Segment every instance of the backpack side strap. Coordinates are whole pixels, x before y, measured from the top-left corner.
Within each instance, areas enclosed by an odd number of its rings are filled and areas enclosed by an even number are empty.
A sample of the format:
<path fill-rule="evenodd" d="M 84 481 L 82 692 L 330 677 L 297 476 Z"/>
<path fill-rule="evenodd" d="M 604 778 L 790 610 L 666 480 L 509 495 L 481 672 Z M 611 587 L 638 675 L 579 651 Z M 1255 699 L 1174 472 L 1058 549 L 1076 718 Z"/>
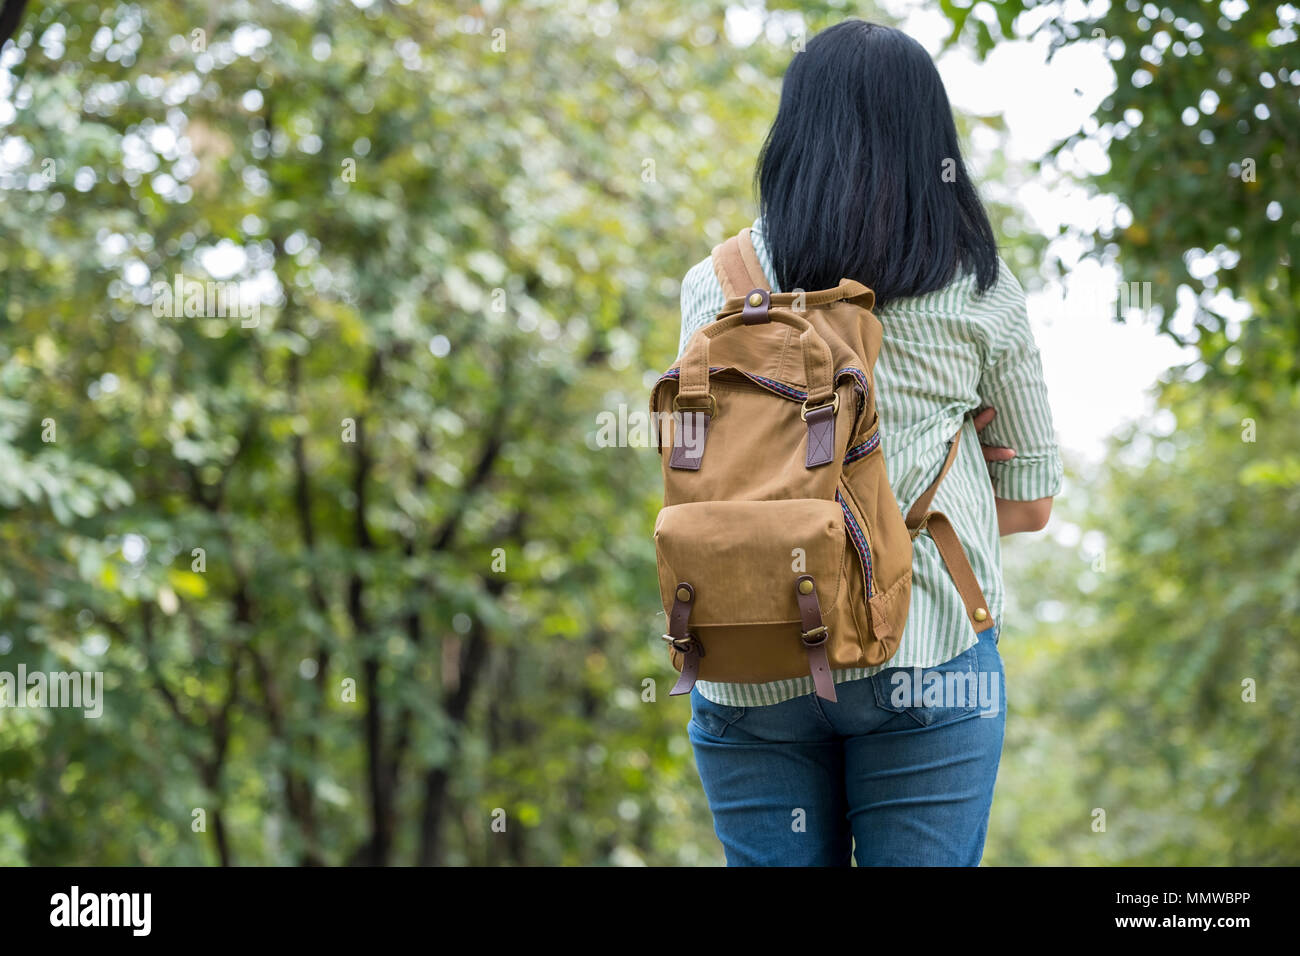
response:
<path fill-rule="evenodd" d="M 703 647 L 697 636 L 688 630 L 689 618 L 695 594 L 694 589 L 689 583 L 681 582 L 676 587 L 673 607 L 668 618 L 668 633 L 663 636 L 670 646 L 682 655 L 682 665 L 679 678 L 670 692 L 670 696 L 690 693 L 698 678 Z"/>
<path fill-rule="evenodd" d="M 832 702 L 838 702 L 826 648 L 829 632 L 824 624 L 813 577 L 804 573 L 796 581 L 796 597 L 802 624 L 801 641 L 805 648 L 817 696 Z"/>
<path fill-rule="evenodd" d="M 959 449 L 961 433 L 959 432 L 951 443 L 944 462 L 937 476 L 928 487 L 915 501 L 906 516 L 906 522 L 909 529 L 918 529 L 924 525 L 924 517 L 930 506 L 941 482 L 955 462 Z"/>
<path fill-rule="evenodd" d="M 935 479 L 910 508 L 905 519 L 911 538 L 915 539 L 922 530 L 928 530 L 958 590 L 971 623 L 977 633 L 993 627 L 995 623 L 988 610 L 988 604 L 956 532 L 947 516 L 929 508 L 941 482 L 954 463 L 960 446 L 961 434 L 960 430 L 952 442 L 944 463 Z"/>
<path fill-rule="evenodd" d="M 760 265 L 750 237 L 751 228 L 747 227 L 714 248 L 711 257 L 715 272 L 727 298 L 743 296 L 755 289 L 771 292 L 771 287 Z"/>

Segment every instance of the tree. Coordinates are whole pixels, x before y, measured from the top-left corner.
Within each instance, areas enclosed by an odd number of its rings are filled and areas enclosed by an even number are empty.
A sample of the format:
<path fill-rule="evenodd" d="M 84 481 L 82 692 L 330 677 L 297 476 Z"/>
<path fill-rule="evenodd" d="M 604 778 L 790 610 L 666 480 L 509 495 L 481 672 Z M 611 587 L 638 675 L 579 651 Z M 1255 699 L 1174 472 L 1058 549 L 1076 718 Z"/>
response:
<path fill-rule="evenodd" d="M 974 5 L 945 0 L 940 5 L 953 21 L 953 39 L 973 34 L 982 53 L 1019 30 L 1047 33 L 1053 51 L 1076 42 L 1101 46 L 1115 71 L 1115 89 L 1096 112 L 1090 125 L 1052 151 L 1053 158 L 1089 139 L 1103 145 L 1110 168 L 1089 180 L 1100 191 L 1116 195 L 1123 204 L 1116 223 L 1085 238 L 1099 257 L 1117 262 L 1127 281 L 1149 282 L 1161 330 L 1183 343 L 1197 345 L 1206 368 L 1233 380 L 1239 395 L 1267 407 L 1277 390 L 1300 383 L 1300 238 L 1300 180 L 1294 169 L 1295 130 L 1300 127 L 1300 70 L 1296 70 L 1297 14 L 1290 4 L 1114 1 L 1098 17 L 1073 16 L 1074 10 L 1032 0 Z M 1247 305 L 1253 317 L 1243 323 L 1233 300 Z"/>
<path fill-rule="evenodd" d="M 598 413 L 643 408 L 645 355 L 666 364 L 676 337 L 676 280 L 721 230 L 735 228 L 747 156 L 718 156 L 707 143 L 754 136 L 774 93 L 773 70 L 755 71 L 717 39 L 721 12 L 654 4 L 613 24 L 554 5 L 502 13 L 325 1 L 305 15 L 281 5 L 152 4 L 107 8 L 35 4 L 5 55 L 8 115 L 0 236 L 4 587 L 0 610 L 7 660 L 50 669 L 102 670 L 110 689 L 101 721 L 50 711 L 3 712 L 6 858 L 35 862 L 445 862 L 689 860 L 709 828 L 683 737 L 683 702 L 667 700 L 649 529 L 656 505 L 657 457 L 648 447 L 597 448 Z"/>
<path fill-rule="evenodd" d="M 1062 543 L 1049 537 L 1011 549 L 1009 577 L 1022 601 L 1007 616 L 1020 624 L 1002 647 L 1008 662 L 1009 729 L 987 860 L 995 863 L 1117 865 L 1293 865 L 1300 856 L 1296 825 L 1300 815 L 1291 780 L 1300 755 L 1300 739 L 1293 718 L 1300 661 L 1295 649 L 1300 556 L 1293 545 L 1300 520 L 1299 401 L 1294 393 L 1261 412 L 1238 403 L 1226 382 L 1192 385 L 1176 381 L 1163 387 L 1160 415 L 1115 437 L 1108 461 L 1070 481 L 1069 518 L 1080 531 Z"/>

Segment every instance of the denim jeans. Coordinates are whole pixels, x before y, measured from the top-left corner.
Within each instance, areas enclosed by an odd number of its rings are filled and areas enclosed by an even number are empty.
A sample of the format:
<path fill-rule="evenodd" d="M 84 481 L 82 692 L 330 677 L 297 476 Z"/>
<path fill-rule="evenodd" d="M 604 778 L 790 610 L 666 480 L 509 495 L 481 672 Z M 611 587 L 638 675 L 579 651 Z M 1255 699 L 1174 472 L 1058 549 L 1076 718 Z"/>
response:
<path fill-rule="evenodd" d="M 1005 678 L 995 628 L 984 631 L 975 647 L 933 668 L 888 668 L 872 676 L 836 685 L 838 702 L 831 703 L 809 694 L 772 705 L 741 707 L 716 704 L 691 691 L 692 713 L 688 731 L 717 834 L 730 866 L 848 866 L 852 855 L 860 866 L 976 866 L 981 859 L 1005 727 Z"/>

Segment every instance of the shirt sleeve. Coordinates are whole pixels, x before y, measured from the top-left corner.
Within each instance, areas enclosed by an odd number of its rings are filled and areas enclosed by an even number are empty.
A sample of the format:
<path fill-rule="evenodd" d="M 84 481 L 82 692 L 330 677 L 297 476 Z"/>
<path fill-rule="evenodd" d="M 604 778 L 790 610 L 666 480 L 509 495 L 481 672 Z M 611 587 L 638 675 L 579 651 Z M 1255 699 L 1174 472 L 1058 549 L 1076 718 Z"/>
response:
<path fill-rule="evenodd" d="M 1039 352 L 1030 329 L 1024 291 L 1005 263 L 1001 261 L 998 286 L 988 294 L 993 343 L 977 388 L 982 407 L 994 406 L 997 414 L 980 435 L 981 443 L 1013 448 L 1017 456 L 1009 461 L 988 462 L 988 469 L 996 497 L 1008 500 L 1031 500 L 1058 495 L 1062 486 L 1063 468 L 1056 439 Z"/>
<path fill-rule="evenodd" d="M 691 268 L 683 279 L 681 286 L 681 305 L 682 321 L 679 339 L 678 359 L 680 358 L 694 333 L 714 319 L 725 303 L 725 296 L 713 269 L 711 259 L 706 258 Z"/>

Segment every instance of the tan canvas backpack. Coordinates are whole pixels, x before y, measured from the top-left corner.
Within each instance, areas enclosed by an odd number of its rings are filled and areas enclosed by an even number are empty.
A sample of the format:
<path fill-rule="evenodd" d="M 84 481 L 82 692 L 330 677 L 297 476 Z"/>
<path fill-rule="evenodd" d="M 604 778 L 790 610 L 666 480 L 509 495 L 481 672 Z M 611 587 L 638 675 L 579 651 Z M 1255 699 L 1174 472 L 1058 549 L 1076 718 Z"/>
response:
<path fill-rule="evenodd" d="M 911 595 L 912 540 L 923 531 L 932 536 L 964 601 L 972 628 L 981 632 L 994 624 L 963 548 L 946 516 L 928 509 L 940 482 L 957 455 L 956 439 L 934 481 L 904 516 L 888 483 L 880 441 L 873 373 L 883 334 L 870 288 L 845 278 L 836 288 L 806 293 L 771 293 L 746 229 L 713 249 L 712 262 L 727 299 L 716 320 L 695 333 L 678 363 L 651 389 L 650 410 L 659 423 L 666 498 L 653 530 L 671 661 L 681 676 L 670 694 L 688 693 L 697 680 L 755 683 L 812 675 L 818 696 L 835 701 L 832 670 L 883 664 L 897 652 Z"/>

